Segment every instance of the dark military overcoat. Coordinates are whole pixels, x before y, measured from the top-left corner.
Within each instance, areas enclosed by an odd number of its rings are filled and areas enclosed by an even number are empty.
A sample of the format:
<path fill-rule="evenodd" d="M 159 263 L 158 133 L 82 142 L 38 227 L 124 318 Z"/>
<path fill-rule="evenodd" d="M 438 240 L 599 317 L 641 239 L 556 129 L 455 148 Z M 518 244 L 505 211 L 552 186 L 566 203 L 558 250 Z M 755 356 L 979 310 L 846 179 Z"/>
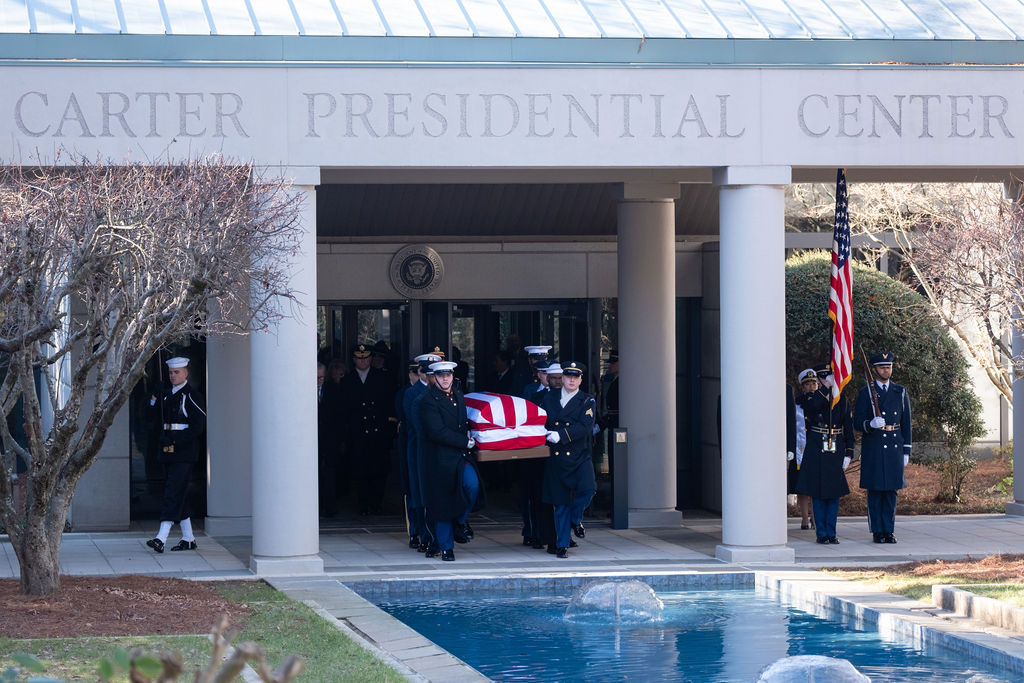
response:
<path fill-rule="evenodd" d="M 550 457 L 546 459 L 542 497 L 542 501 L 555 505 L 570 505 L 577 494 L 592 494 L 597 490 L 592 457 L 593 428 L 595 423 L 596 403 L 594 397 L 579 390 L 563 408 L 560 403 L 562 390 L 553 390 L 545 397 L 542 407 L 547 414 L 546 429 L 560 434 L 558 443 L 549 443 Z"/>
<path fill-rule="evenodd" d="M 825 500 L 842 497 L 850 492 L 845 473 L 842 466 L 844 457 L 852 457 L 855 443 L 852 417 L 845 397 L 841 396 L 835 407 L 831 407 L 831 390 L 826 388 L 800 395 L 794 402 L 801 407 L 804 413 L 806 432 L 806 443 L 797 477 L 796 492 Z M 825 445 L 830 435 L 824 432 L 831 432 L 831 437 L 834 441 L 834 451 L 825 450 Z"/>
<path fill-rule="evenodd" d="M 462 482 L 464 467 L 476 467 L 467 448 L 469 424 L 463 394 L 457 390 L 452 391 L 451 398 L 435 386 L 430 386 L 419 400 L 419 433 L 421 440 L 425 507 L 432 520 L 450 520 L 463 515 L 470 501 L 466 500 L 463 490 Z M 483 482 L 477 470 L 480 490 L 475 508 L 479 509 L 483 503 Z"/>
<path fill-rule="evenodd" d="M 909 396 L 905 388 L 890 381 L 888 390 L 884 392 L 878 391 L 878 385 L 875 381 L 868 387 L 863 388 L 858 395 L 854 413 L 854 427 L 863 433 L 861 460 L 860 486 L 867 490 L 888 491 L 900 490 L 906 486 L 904 475 L 904 454 L 909 456 L 912 442 L 911 423 L 911 410 Z M 886 422 L 886 429 L 872 429 L 869 424 L 874 415 L 868 390 L 877 391 L 879 409 Z"/>

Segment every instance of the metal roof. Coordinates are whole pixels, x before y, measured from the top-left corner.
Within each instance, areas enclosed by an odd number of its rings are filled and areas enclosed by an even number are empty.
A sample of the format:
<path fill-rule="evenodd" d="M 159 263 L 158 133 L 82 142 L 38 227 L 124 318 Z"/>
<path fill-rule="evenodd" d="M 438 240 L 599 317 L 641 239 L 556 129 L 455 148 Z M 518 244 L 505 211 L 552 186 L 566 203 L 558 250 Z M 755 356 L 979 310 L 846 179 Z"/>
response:
<path fill-rule="evenodd" d="M 1020 41 L 1024 35 L 1024 5 L 1021 0 L 0 0 L 0 33 L 27 34 L 103 34 L 237 36 L 354 36 L 548 38 L 895 40 Z"/>

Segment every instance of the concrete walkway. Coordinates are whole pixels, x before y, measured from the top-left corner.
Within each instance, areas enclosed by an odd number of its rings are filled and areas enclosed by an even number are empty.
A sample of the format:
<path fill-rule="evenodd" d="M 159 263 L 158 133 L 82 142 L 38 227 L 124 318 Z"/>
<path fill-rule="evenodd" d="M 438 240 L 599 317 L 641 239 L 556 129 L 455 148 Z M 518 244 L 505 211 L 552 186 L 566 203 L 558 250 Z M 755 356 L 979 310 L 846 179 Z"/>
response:
<path fill-rule="evenodd" d="M 565 560 L 521 545 L 517 529 L 510 525 L 471 519 L 477 537 L 469 544 L 456 547 L 456 563 L 428 559 L 408 548 L 404 535 L 394 527 L 347 527 L 320 534 L 320 552 L 328 575 L 346 581 L 388 578 L 438 578 L 475 573 L 517 573 L 588 570 L 649 571 L 693 567 L 729 567 L 714 557 L 715 548 L 721 541 L 721 519 L 707 516 L 684 519 L 681 527 L 637 530 L 612 530 L 605 524 L 586 520 L 587 535 Z M 884 564 L 915 560 L 978 557 L 999 553 L 1024 555 L 1024 517 L 996 515 L 898 517 L 896 525 L 897 545 L 873 543 L 864 518 L 841 518 L 838 525 L 839 545 L 818 545 L 813 530 L 801 531 L 796 520 L 790 520 L 789 544 L 795 551 L 797 566 L 806 568 Z M 152 532 L 65 533 L 61 554 L 61 571 L 73 575 L 112 575 L 132 573 L 214 579 L 252 576 L 248 568 L 251 543 L 248 537 L 207 538 L 199 534 L 197 551 L 155 553 L 144 544 Z M 17 562 L 11 545 L 0 535 L 0 578 L 18 577 Z M 179 540 L 172 535 L 169 545 Z"/>
<path fill-rule="evenodd" d="M 612 530 L 608 525 L 587 520 L 587 535 L 565 560 L 522 545 L 516 526 L 485 518 L 471 520 L 477 535 L 470 544 L 456 546 L 456 562 L 428 559 L 408 547 L 405 535 L 396 525 L 371 527 L 337 525 L 320 535 L 320 553 L 326 567 L 324 576 L 276 578 L 270 583 L 295 599 L 303 600 L 411 680 L 463 681 L 484 680 L 476 671 L 377 608 L 344 584 L 384 583 L 404 589 L 443 579 L 545 586 L 556 580 L 581 581 L 592 575 L 713 575 L 755 569 L 801 577 L 804 583 L 822 580 L 815 568 L 890 564 L 915 560 L 979 557 L 994 554 L 1024 554 L 1024 518 L 1000 515 L 897 517 L 898 544 L 873 544 L 864 518 L 841 518 L 838 525 L 839 545 L 817 545 L 814 531 L 801 531 L 797 520 L 789 520 L 789 544 L 797 555 L 794 565 L 734 566 L 714 558 L 715 547 L 721 542 L 721 519 L 709 516 L 687 517 L 679 527 L 637 530 Z M 117 575 L 130 573 L 218 580 L 253 577 L 248 568 L 252 540 L 247 537 L 209 538 L 199 534 L 197 551 L 155 553 L 144 544 L 151 534 L 143 532 L 66 533 L 61 552 L 61 572 L 73 575 Z M 0 535 L 0 578 L 18 577 L 17 564 L 11 545 Z M 1016 633 L 999 635 L 1015 652 L 1024 655 L 1024 643 Z M 931 609 L 918 602 L 914 610 Z"/>

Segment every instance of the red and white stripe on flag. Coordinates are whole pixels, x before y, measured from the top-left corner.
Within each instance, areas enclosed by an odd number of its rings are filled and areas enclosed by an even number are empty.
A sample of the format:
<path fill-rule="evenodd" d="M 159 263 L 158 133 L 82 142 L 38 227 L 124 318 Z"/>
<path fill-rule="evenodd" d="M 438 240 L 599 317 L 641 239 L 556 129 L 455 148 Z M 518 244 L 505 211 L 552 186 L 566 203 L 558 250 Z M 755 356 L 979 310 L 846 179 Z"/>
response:
<path fill-rule="evenodd" d="M 535 447 L 544 445 L 546 438 L 546 412 L 535 404 L 523 398 L 488 392 L 475 392 L 464 395 L 472 436 L 481 450 L 510 450 Z"/>
<path fill-rule="evenodd" d="M 832 406 L 836 405 L 843 389 L 850 380 L 852 372 L 852 350 L 853 328 L 852 299 L 851 244 L 848 208 L 848 196 L 845 169 L 839 169 L 837 175 L 836 200 L 830 292 L 828 314 L 833 322 L 833 338 L 831 363 L 834 379 L 832 390 Z"/>

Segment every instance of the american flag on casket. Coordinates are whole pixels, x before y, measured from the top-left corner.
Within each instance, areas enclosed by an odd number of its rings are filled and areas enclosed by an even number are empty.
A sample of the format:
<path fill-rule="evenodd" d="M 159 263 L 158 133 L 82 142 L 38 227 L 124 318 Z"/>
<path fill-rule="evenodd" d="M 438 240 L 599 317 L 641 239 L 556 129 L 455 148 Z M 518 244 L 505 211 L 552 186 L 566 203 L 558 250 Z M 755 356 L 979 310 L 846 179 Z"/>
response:
<path fill-rule="evenodd" d="M 512 450 L 544 446 L 546 438 L 546 412 L 535 404 L 523 398 L 488 392 L 475 392 L 464 395 L 472 436 L 481 450 Z"/>

